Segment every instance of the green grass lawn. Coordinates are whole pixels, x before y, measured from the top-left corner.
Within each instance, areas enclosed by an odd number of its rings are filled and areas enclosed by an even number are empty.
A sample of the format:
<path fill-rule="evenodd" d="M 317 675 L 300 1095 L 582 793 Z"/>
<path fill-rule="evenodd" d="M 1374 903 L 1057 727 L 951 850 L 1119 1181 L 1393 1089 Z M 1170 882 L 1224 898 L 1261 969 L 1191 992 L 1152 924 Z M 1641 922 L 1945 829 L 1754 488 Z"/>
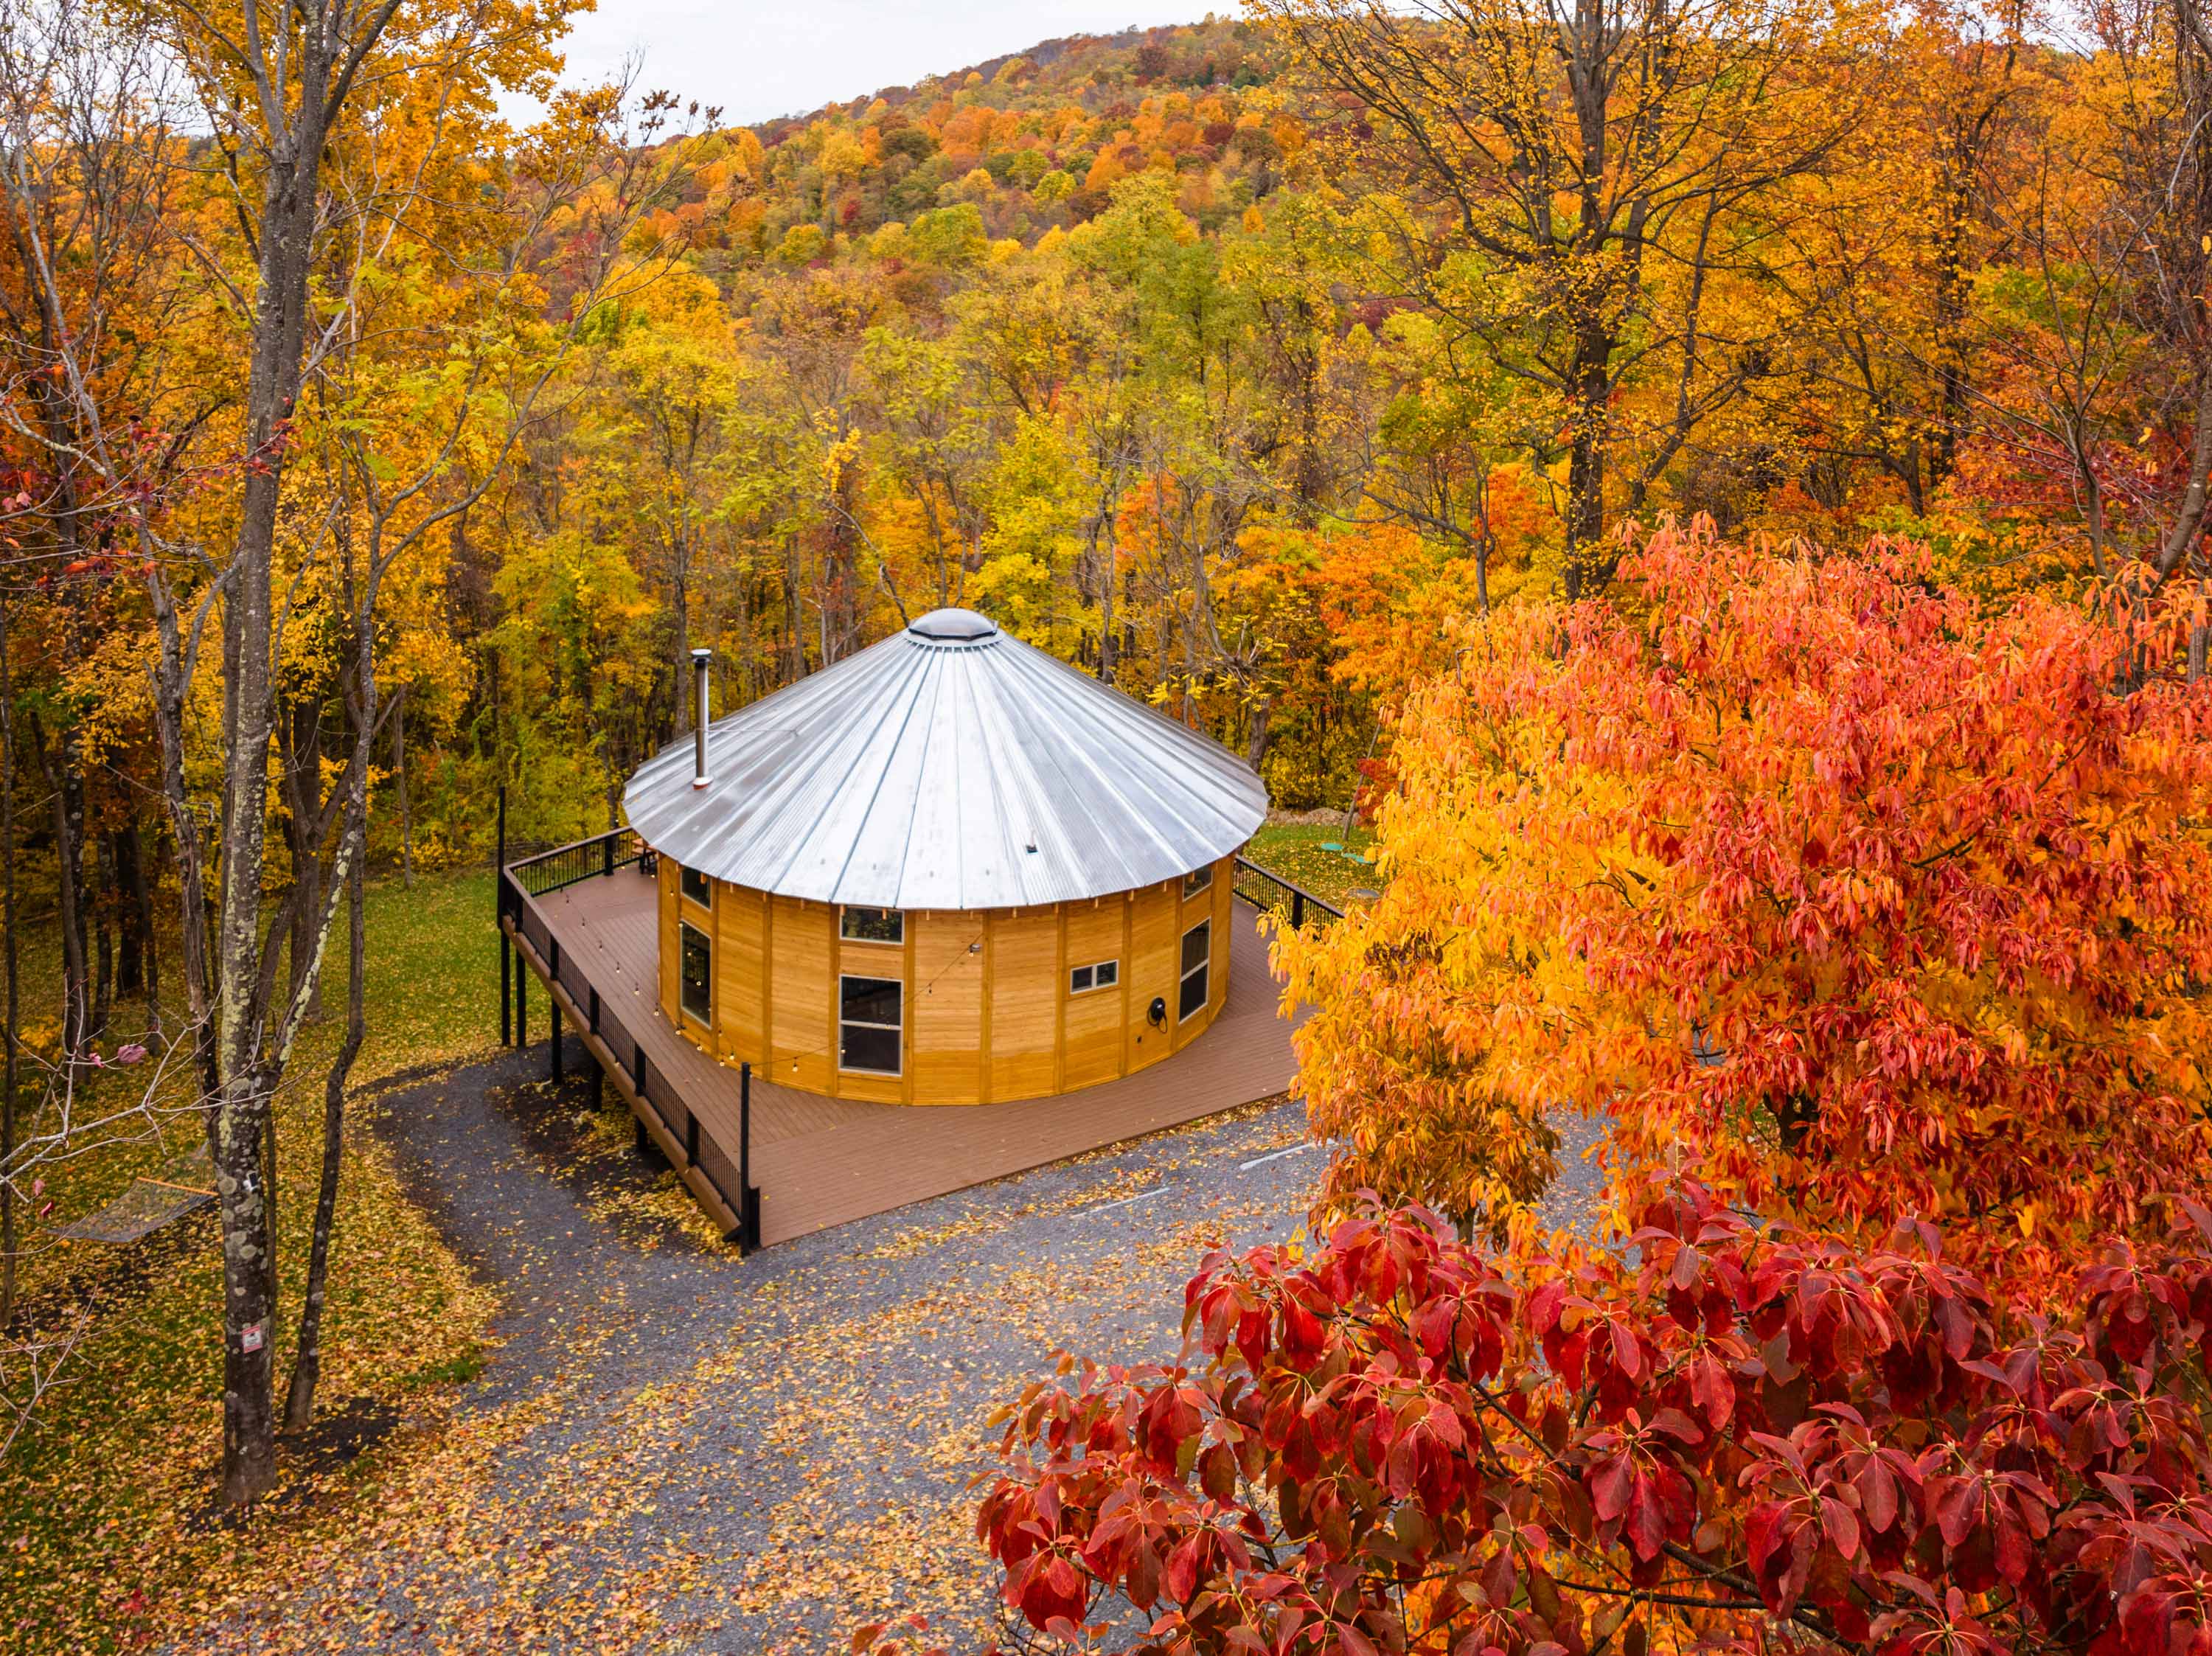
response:
<path fill-rule="evenodd" d="M 1366 858 L 1373 851 L 1373 834 L 1364 828 L 1354 827 L 1347 841 L 1340 822 L 1325 824 L 1266 825 L 1254 835 L 1244 853 L 1247 858 L 1329 902 L 1341 906 L 1354 889 L 1379 889 L 1382 881 L 1380 870 Z M 1341 844 L 1345 849 L 1328 848 Z"/>
<path fill-rule="evenodd" d="M 68 1383 L 49 1396 L 0 1465 L 0 1651 L 108 1652 L 175 1638 L 319 1532 L 349 1522 L 360 1492 L 409 1465 L 410 1452 L 436 1437 L 455 1386 L 481 1367 L 491 1304 L 405 1196 L 366 1126 L 380 1080 L 489 1055 L 497 1045 L 497 957 L 489 870 L 375 880 L 368 889 L 368 1033 L 353 1077 L 356 1095 L 331 1277 L 322 1412 L 398 1422 L 374 1448 L 349 1461 L 319 1456 L 316 1443 L 293 1447 L 277 1509 L 240 1528 L 213 1521 L 212 1495 L 220 1444 L 220 1261 L 211 1212 L 126 1250 L 54 1240 L 52 1227 L 105 1204 L 141 1174 L 159 1174 L 201 1142 L 198 1118 L 179 1108 L 155 1131 L 124 1136 L 54 1168 L 21 1270 L 27 1301 L 41 1326 L 87 1319 Z M 343 935 L 331 940 L 323 1016 L 306 1031 L 278 1105 L 281 1371 L 288 1372 L 319 1159 L 322 1076 L 343 1029 Z M 1263 828 L 1247 852 L 1251 859 L 1331 902 L 1380 883 L 1365 830 L 1354 830 L 1352 857 L 1325 848 L 1337 826 Z M 51 999 L 57 980 L 52 938 L 33 938 L 25 951 L 25 987 Z M 111 1103 L 144 1079 L 145 1069 L 115 1072 L 86 1104 Z M 105 1050 L 137 1034 L 143 1009 L 118 1007 Z M 52 1022 L 55 1008 L 33 998 L 26 1022 Z"/>
<path fill-rule="evenodd" d="M 354 1072 L 356 1099 L 331 1275 L 319 1412 L 377 1424 L 378 1447 L 347 1460 L 315 1439 L 292 1448 L 276 1510 L 241 1528 L 210 1521 L 221 1419 L 220 1257 L 210 1210 L 127 1249 L 56 1240 L 52 1227 L 106 1204 L 141 1174 L 159 1174 L 202 1140 L 198 1117 L 180 1109 L 54 1168 L 41 1198 L 52 1209 L 27 1238 L 22 1275 L 27 1314 L 40 1329 L 84 1328 L 63 1386 L 49 1394 L 0 1467 L 0 1650 L 111 1651 L 176 1635 L 252 1576 L 257 1557 L 345 1513 L 349 1492 L 438 1429 L 454 1385 L 480 1368 L 490 1302 L 405 1196 L 366 1126 L 380 1078 L 485 1055 L 497 1044 L 497 963 L 489 871 L 374 881 L 368 892 L 368 1035 Z M 331 942 L 323 1017 L 307 1029 L 277 1106 L 280 1375 L 289 1373 L 321 1152 L 322 1077 L 343 1028 L 343 936 Z M 79 1109 L 112 1103 L 143 1083 L 149 1067 L 115 1072 Z M 53 992 L 51 947 L 26 950 L 26 987 Z M 105 1049 L 137 1034 L 143 1007 L 118 1008 Z"/>

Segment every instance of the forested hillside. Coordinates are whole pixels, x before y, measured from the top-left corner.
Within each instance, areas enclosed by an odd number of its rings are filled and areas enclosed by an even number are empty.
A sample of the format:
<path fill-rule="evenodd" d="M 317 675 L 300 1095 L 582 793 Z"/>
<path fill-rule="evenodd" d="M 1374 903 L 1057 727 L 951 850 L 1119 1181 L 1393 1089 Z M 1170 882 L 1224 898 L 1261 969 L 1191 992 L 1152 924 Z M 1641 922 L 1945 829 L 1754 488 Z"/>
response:
<path fill-rule="evenodd" d="M 1452 1562 L 1435 1579 L 1504 1596 L 1476 1644 L 1405 1638 L 1394 1570 L 1473 1509 L 1374 1519 L 1355 1643 L 1340 1537 L 1303 1554 L 1322 1585 L 1287 1626 L 1212 1625 L 1193 1649 L 1498 1648 L 1516 1656 L 1648 1647 L 1662 1530 L 1674 1551 L 1723 1532 L 1696 1579 L 1829 1651 L 1991 1649 L 1930 1561 L 1971 1531 L 1959 1513 L 1913 1532 L 1927 1583 L 1726 1498 L 1692 1529 L 1607 1433 L 1789 1431 L 1805 1370 L 1635 1331 L 1704 1314 L 1619 1262 L 1526 1251 L 1577 1113 L 1616 1217 L 1698 1215 L 1742 1271 L 1908 1270 L 1942 1220 L 1942 1307 L 1853 1326 L 1899 1342 L 1942 1321 L 1947 1398 L 2044 1325 L 1993 1302 L 2068 1300 L 2080 1352 L 2151 1350 L 2092 1301 L 2171 1219 L 2209 1227 L 2201 914 L 2212 792 L 2212 34 L 2197 0 L 1254 0 L 1236 18 L 1042 43 L 971 68 L 756 126 L 732 125 L 715 88 L 564 84 L 568 0 L 56 0 L 0 15 L 0 1551 L 27 1648 L 185 1636 L 161 1594 L 228 1544 L 195 1513 L 255 1508 L 329 1412 L 325 1357 L 393 1419 L 476 1371 L 488 1296 L 355 1116 L 363 1077 L 482 1059 L 492 1040 L 492 845 L 551 844 L 620 822 L 623 789 L 646 757 L 690 732 L 695 651 L 708 652 L 716 713 L 750 704 L 961 604 L 1249 758 L 1358 905 L 1332 931 L 1278 937 L 1302 1026 L 1317 1225 L 1364 1192 L 1440 1211 L 1330 1243 L 1330 1360 L 1402 1382 L 1390 1259 L 1504 1302 L 1471 1248 L 1522 1248 L 1515 1268 L 1583 1280 L 1617 1343 L 1600 1416 L 1544 1453 L 1601 1491 L 1592 1620 L 1504 1608 L 1520 1564 Z M 1161 1556 L 1039 1537 L 1093 1377 L 1030 1410 L 992 1510 L 1000 1562 L 1038 1629 L 1115 1593 L 1156 1599 Z M 1224 1410 L 1253 1377 L 1295 1388 L 1323 1338 L 1274 1265 L 1208 1268 Z M 88 1265 L 57 1236 L 134 1178 L 204 1180 L 198 1251 Z M 1509 1372 L 1422 1304 L 1429 1361 L 1552 1386 L 1573 1330 L 1556 1298 L 1529 1302 Z M 2177 1587 L 2154 1637 L 1977 1601 L 2026 1648 L 2179 1651 Z M 1864 1367 L 1823 1345 L 1819 1395 L 1920 1451 L 1933 1423 L 1858 1390 Z M 1246 1513 L 1295 1516 L 1304 1429 L 1202 1478 L 1277 1479 Z M 2160 1341 L 2203 1335 L 2202 1265 L 2163 1258 Z M 1066 1524 L 1165 1471 L 1137 1453 L 1071 1488 Z M 2083 1451 L 2044 1470 L 2071 1490 L 2173 1459 Z M 1250 1587 L 1206 1526 L 1169 1573 Z M 1710 1301 L 1712 1338 L 1784 1325 L 1778 1301 Z M 1882 1644 L 1867 1617 L 1954 1612 L 1967 1630 Z M 1664 1478 L 1729 1489 L 1735 1441 Z M 1720 1211 L 1811 1228 L 1774 1245 Z"/>
<path fill-rule="evenodd" d="M 686 727 L 677 664 L 701 643 L 715 649 L 717 707 L 737 706 L 847 654 L 923 608 L 963 603 L 1231 742 L 1290 807 L 1348 804 L 1375 748 L 1379 701 L 1427 663 L 1439 617 L 1527 590 L 1581 590 L 1621 521 L 1708 511 L 1723 528 L 1835 536 L 1875 526 L 1928 535 L 1994 583 L 2087 574 L 2166 543 L 2189 491 L 2198 342 L 2186 276 L 2204 257 L 2185 227 L 2135 244 L 2123 234 L 2178 138 L 2135 45 L 2062 50 L 1979 11 L 1929 12 L 1893 31 L 1793 13 L 1729 71 L 1760 77 L 1758 98 L 1653 93 L 1647 155 L 1619 116 L 1595 171 L 1559 149 L 1527 179 L 1419 100 L 1364 110 L 1347 86 L 1460 72 L 1447 44 L 1394 63 L 1298 12 L 1069 40 L 758 129 L 723 130 L 670 100 L 589 180 L 549 151 L 542 222 L 462 218 L 451 249 L 404 234 L 379 246 L 348 385 L 324 369 L 295 437 L 291 539 L 353 531 L 341 434 L 447 393 L 407 341 L 471 338 L 531 399 L 511 430 L 471 426 L 400 513 L 413 540 L 386 592 L 375 854 L 434 865 L 487 849 L 491 787 L 507 785 L 519 834 L 555 840 L 606 824 L 634 765 Z M 23 772 L 61 779 L 85 961 L 134 984 L 154 732 L 135 653 L 153 622 L 132 585 L 40 506 L 51 470 L 36 444 L 21 457 L 13 675 L 25 688 Z M 116 179 L 94 280 L 122 308 L 93 349 L 171 511 L 199 510 L 227 403 L 198 361 L 223 309 L 174 244 L 139 240 L 153 213 L 221 213 L 190 171 Z M 299 786 L 341 746 L 327 586 L 309 579 L 289 622 L 310 649 L 285 683 L 287 773 Z M 431 159 L 485 177 L 502 139 L 461 156 L 446 111 Z M 436 276 L 446 256 L 517 274 L 456 288 Z M 1509 65 L 1478 94 L 1505 108 L 1519 95 Z M 18 383 L 51 376 L 33 329 Z"/>

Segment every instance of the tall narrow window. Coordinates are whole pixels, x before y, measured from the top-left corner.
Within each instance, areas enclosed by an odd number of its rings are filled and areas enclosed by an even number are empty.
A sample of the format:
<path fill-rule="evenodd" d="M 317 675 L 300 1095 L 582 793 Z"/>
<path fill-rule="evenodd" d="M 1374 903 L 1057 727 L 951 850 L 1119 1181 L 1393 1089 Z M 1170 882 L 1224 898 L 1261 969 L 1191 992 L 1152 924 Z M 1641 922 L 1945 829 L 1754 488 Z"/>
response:
<path fill-rule="evenodd" d="M 690 901 L 703 907 L 710 906 L 711 895 L 709 879 L 702 871 L 688 867 L 680 868 L 680 883 L 683 895 Z"/>
<path fill-rule="evenodd" d="M 712 949 L 708 937 L 688 923 L 681 923 L 681 1005 L 684 1012 L 703 1024 L 712 1022 Z"/>
<path fill-rule="evenodd" d="M 902 985 L 899 980 L 846 975 L 841 976 L 840 1066 L 842 1070 L 896 1076 L 902 1072 Z"/>
<path fill-rule="evenodd" d="M 1212 865 L 1209 864 L 1187 873 L 1182 881 L 1182 895 L 1187 900 L 1206 889 L 1210 885 L 1214 874 Z"/>
<path fill-rule="evenodd" d="M 847 940 L 899 943 L 902 942 L 902 911 L 848 907 L 842 913 L 841 936 Z"/>
<path fill-rule="evenodd" d="M 1210 941 L 1210 920 L 1202 922 L 1184 932 L 1182 943 L 1179 1021 L 1187 1019 L 1206 1005 L 1209 997 Z"/>

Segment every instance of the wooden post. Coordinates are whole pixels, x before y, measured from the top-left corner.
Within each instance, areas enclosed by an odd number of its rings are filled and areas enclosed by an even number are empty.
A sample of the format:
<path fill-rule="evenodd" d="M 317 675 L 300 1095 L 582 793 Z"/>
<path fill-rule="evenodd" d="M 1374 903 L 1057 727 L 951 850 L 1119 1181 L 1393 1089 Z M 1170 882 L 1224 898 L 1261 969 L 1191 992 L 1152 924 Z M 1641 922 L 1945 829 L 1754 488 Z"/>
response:
<path fill-rule="evenodd" d="M 512 1045 L 512 979 L 514 965 L 512 945 L 502 923 L 506 913 L 506 793 L 502 784 L 498 792 L 497 824 L 495 877 L 495 925 L 499 941 L 501 983 L 501 1040 L 502 1046 Z"/>
<path fill-rule="evenodd" d="M 699 1147 L 700 1131 L 697 1117 L 686 1109 L 685 1150 L 687 1164 L 696 1166 L 699 1160 Z"/>
<path fill-rule="evenodd" d="M 530 974 L 518 960 L 515 975 L 515 1044 L 518 1048 L 527 1048 L 526 1023 L 527 985 Z"/>
<path fill-rule="evenodd" d="M 563 1078 L 563 1069 L 562 1043 L 562 1022 L 558 997 L 552 992 L 552 985 L 557 985 L 560 974 L 560 943 L 557 937 L 549 937 L 550 965 L 549 1003 L 550 1007 L 550 1072 L 552 1081 L 557 1085 Z"/>
<path fill-rule="evenodd" d="M 758 1199 L 750 1177 L 750 1064 L 748 1060 L 740 1065 L 740 1132 L 738 1202 L 741 1251 L 749 1252 L 759 1247 Z"/>

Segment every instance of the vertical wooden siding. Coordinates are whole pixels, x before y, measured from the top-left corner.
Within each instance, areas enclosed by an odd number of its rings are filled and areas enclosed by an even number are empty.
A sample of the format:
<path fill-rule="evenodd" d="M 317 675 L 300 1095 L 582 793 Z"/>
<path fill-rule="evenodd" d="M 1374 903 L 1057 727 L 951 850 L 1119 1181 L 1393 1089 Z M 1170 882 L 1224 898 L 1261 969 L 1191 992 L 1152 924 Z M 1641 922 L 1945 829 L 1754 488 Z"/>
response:
<path fill-rule="evenodd" d="M 836 907 L 716 883 L 710 911 L 682 899 L 678 866 L 663 858 L 659 875 L 659 1000 L 672 1023 L 727 1062 L 750 1061 L 775 1083 L 854 1101 L 943 1105 L 1016 1101 L 1098 1084 L 1150 1066 L 1186 1045 L 1210 1026 L 1226 998 L 1231 940 L 1231 858 L 1217 863 L 1209 887 L 1184 899 L 1181 880 L 1045 908 L 975 913 L 908 911 L 902 945 L 842 940 Z M 845 974 L 896 979 L 905 984 L 902 1073 L 896 1077 L 842 1071 L 838 1065 L 839 977 Z M 708 1030 L 680 1015 L 679 913 L 714 938 L 714 1015 Z M 1182 935 L 1203 919 L 1212 920 L 1207 1007 L 1188 1021 L 1177 1019 Z M 1109 990 L 1073 991 L 1072 968 L 1115 961 L 1119 981 Z M 1150 1021 L 1154 999 L 1165 1003 L 1164 1028 Z"/>

